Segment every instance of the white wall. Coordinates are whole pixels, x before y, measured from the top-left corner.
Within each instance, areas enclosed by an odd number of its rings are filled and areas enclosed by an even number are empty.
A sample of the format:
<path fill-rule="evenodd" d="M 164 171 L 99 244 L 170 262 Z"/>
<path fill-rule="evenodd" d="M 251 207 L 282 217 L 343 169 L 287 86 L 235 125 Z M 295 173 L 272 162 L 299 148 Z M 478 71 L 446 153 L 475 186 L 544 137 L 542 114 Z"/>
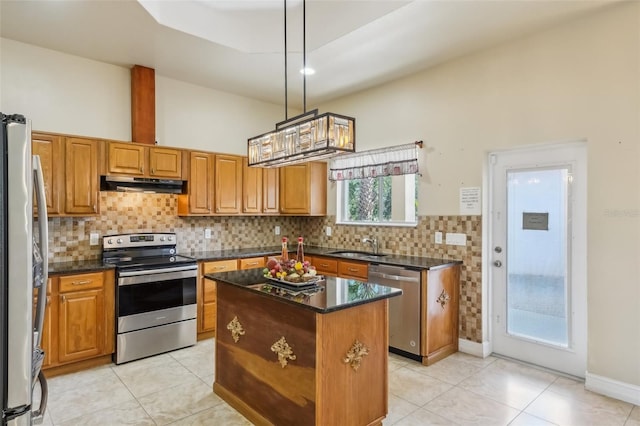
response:
<path fill-rule="evenodd" d="M 30 118 L 34 129 L 38 130 L 127 141 L 131 140 L 130 69 L 95 61 L 7 39 L 0 37 L 0 111 L 7 113 L 20 113 Z M 174 146 L 245 155 L 247 139 L 270 130 L 284 117 L 283 107 L 170 79 L 156 74 L 156 139 L 160 145 Z"/>
<path fill-rule="evenodd" d="M 588 142 L 588 369 L 592 373 L 640 387 L 640 2 L 628 2 L 559 27 L 451 62 L 419 74 L 320 106 L 321 111 L 330 111 L 357 117 L 357 146 L 359 150 L 420 140 L 425 142 L 421 162 L 422 181 L 420 186 L 419 209 L 422 215 L 457 215 L 459 187 L 482 186 L 483 162 L 488 151 L 512 146 L 584 139 Z M 331 193 L 329 208 L 335 211 L 335 197 Z"/>

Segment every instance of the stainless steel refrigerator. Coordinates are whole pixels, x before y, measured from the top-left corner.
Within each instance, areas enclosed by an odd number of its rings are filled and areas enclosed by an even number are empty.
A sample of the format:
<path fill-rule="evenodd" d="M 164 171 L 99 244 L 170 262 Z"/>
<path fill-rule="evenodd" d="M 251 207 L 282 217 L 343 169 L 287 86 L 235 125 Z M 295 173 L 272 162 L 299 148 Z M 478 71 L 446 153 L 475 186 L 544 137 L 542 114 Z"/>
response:
<path fill-rule="evenodd" d="M 41 420 L 46 406 L 47 394 L 46 380 L 41 370 L 44 354 L 40 347 L 46 303 L 48 239 L 46 203 L 40 158 L 31 154 L 31 123 L 19 114 L 7 115 L 0 113 L 1 124 L 0 129 L 0 351 L 1 376 L 0 399 L 2 406 L 2 425 L 30 425 Z M 33 408 L 33 392 L 40 385 L 40 404 Z M 34 193 L 37 203 L 37 218 L 34 220 Z M 34 308 L 35 293 L 39 294 Z"/>

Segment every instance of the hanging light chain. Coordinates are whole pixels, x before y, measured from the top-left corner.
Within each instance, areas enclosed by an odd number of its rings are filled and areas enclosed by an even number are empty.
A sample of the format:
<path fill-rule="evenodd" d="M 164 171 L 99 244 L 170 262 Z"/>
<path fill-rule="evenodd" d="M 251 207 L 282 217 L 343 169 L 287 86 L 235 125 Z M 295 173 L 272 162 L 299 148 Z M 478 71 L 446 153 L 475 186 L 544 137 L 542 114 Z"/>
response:
<path fill-rule="evenodd" d="M 288 91 L 287 74 L 288 76 L 287 69 L 287 0 L 284 0 L 284 66 L 285 98 L 285 120 L 289 119 L 288 118 Z"/>

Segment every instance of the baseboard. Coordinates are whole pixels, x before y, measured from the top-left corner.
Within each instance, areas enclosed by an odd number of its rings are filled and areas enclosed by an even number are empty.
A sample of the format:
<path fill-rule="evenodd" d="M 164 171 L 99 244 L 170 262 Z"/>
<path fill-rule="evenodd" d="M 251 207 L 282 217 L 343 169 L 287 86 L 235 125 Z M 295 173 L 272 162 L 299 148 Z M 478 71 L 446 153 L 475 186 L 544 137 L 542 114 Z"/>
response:
<path fill-rule="evenodd" d="M 636 405 L 640 405 L 640 386 L 618 381 L 616 380 L 586 372 L 585 379 L 585 388 L 588 390 Z"/>
<path fill-rule="evenodd" d="M 480 343 L 474 342 L 464 339 L 459 339 L 458 348 L 459 351 L 465 353 L 479 357 L 485 358 L 491 354 L 489 342 L 484 342 Z"/>

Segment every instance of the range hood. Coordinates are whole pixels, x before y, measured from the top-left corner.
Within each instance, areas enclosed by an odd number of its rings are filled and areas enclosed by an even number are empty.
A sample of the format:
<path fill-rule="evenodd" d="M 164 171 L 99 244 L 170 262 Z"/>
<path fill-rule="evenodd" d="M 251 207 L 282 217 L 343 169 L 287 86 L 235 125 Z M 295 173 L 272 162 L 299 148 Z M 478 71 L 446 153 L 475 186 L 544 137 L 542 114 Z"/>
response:
<path fill-rule="evenodd" d="M 107 191 L 135 192 L 152 193 L 161 193 L 182 194 L 186 193 L 186 182 L 181 180 L 148 178 L 113 176 L 101 176 L 100 181 L 100 191 Z"/>

